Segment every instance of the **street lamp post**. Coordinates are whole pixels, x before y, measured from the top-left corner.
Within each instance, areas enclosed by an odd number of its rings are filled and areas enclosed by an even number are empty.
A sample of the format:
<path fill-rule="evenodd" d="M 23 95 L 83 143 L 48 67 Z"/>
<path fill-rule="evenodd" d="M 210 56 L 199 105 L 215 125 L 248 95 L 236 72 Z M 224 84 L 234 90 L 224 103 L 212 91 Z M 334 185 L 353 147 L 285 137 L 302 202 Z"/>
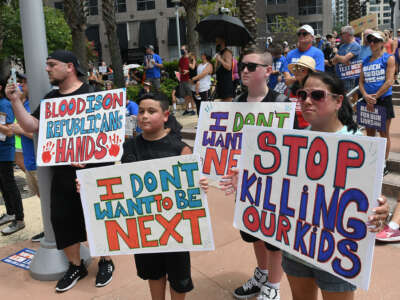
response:
<path fill-rule="evenodd" d="M 179 14 L 179 5 L 181 1 L 179 0 L 172 0 L 171 2 L 175 4 L 176 24 L 177 36 L 178 54 L 179 58 L 181 57 L 181 53 L 180 51 L 181 47 L 180 34 Z"/>
<path fill-rule="evenodd" d="M 389 2 L 391 10 L 391 29 L 394 30 L 394 9 L 396 4 L 396 0 L 390 0 Z"/>

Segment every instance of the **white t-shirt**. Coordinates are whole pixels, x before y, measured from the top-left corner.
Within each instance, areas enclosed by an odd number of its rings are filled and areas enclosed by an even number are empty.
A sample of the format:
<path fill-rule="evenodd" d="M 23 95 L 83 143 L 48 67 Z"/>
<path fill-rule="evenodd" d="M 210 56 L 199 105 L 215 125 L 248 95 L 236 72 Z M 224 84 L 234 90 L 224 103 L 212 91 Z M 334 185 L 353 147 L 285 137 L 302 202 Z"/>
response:
<path fill-rule="evenodd" d="M 204 92 L 209 90 L 211 85 L 211 76 L 212 75 L 208 74 L 206 76 L 199 80 L 199 92 Z M 197 73 L 198 75 L 202 73 L 209 63 L 202 63 L 198 65 L 197 69 Z"/>

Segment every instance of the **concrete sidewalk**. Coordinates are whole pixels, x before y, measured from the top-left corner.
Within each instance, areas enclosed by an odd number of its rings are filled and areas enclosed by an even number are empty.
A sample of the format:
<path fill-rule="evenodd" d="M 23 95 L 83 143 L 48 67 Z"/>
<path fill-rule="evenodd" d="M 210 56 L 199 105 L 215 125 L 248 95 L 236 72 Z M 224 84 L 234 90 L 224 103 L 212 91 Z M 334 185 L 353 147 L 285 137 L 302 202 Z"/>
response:
<path fill-rule="evenodd" d="M 222 192 L 214 187 L 211 187 L 208 198 L 212 220 L 216 250 L 211 252 L 195 252 L 191 253 L 192 261 L 192 274 L 195 288 L 186 298 L 195 300 L 206 299 L 210 300 L 225 299 L 232 299 L 231 292 L 251 276 L 255 266 L 255 260 L 251 245 L 244 243 L 241 239 L 236 229 L 232 227 L 234 201 L 232 197 L 225 197 Z M 29 272 L 4 263 L 0 262 L 0 289 L 3 299 L 23 300 L 30 299 L 71 299 L 75 300 L 86 299 L 122 300 L 129 299 L 150 299 L 147 284 L 136 276 L 133 256 L 115 256 L 114 260 L 116 269 L 112 283 L 108 286 L 101 288 L 96 288 L 94 284 L 97 267 L 96 259 L 89 267 L 89 275 L 78 283 L 74 288 L 63 294 L 56 294 L 54 289 L 56 282 L 40 282 L 31 278 Z M 398 280 L 400 273 L 400 244 L 380 245 L 376 247 L 371 285 L 368 292 L 357 290 L 356 299 L 369 300 L 395 300 L 400 299 L 400 290 L 398 286 Z M 7 237 L 0 236 L 0 259 L 25 248 L 37 249 L 40 244 L 30 242 L 29 237 L 40 230 L 40 214 L 38 198 L 33 197 L 24 200 L 24 205 L 27 216 L 27 228 L 17 234 Z M 291 299 L 290 289 L 286 277 L 284 277 L 281 286 L 281 300 Z"/>

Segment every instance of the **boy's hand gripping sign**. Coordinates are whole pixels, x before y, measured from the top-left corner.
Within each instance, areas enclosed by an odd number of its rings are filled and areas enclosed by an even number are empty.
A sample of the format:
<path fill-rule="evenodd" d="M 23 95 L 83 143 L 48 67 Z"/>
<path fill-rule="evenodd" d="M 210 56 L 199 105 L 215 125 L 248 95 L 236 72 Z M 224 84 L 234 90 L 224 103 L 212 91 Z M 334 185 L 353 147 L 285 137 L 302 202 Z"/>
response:
<path fill-rule="evenodd" d="M 71 96 L 63 98 L 47 99 L 42 101 L 40 111 L 40 125 L 38 141 L 37 162 L 38 166 L 44 166 L 65 165 L 73 163 L 89 163 L 119 161 L 122 155 L 122 145 L 124 141 L 125 133 L 125 117 L 126 95 L 125 89 L 118 89 Z"/>
<path fill-rule="evenodd" d="M 202 191 L 199 186 L 200 172 L 198 162 L 194 155 L 185 155 L 153 160 L 97 168 L 78 170 L 77 176 L 81 186 L 81 196 L 90 250 L 92 256 L 144 253 L 214 250 L 214 244 L 206 195 Z"/>
<path fill-rule="evenodd" d="M 242 129 L 244 125 L 250 125 L 266 127 L 283 128 L 291 129 L 293 127 L 295 112 L 295 104 L 290 102 L 268 103 L 260 102 L 254 103 L 248 102 L 244 103 L 234 102 L 227 103 L 223 102 L 202 102 L 199 118 L 194 148 L 194 152 L 200 156 L 202 167 L 202 173 L 208 177 L 217 180 L 222 176 L 227 174 L 231 168 L 236 168 L 241 151 L 242 145 Z"/>
<path fill-rule="evenodd" d="M 239 164 L 240 169 L 234 221 L 234 226 L 285 251 L 294 256 L 366 290 L 369 285 L 375 237 L 368 229 L 368 216 L 373 214 L 372 209 L 378 205 L 377 200 L 381 192 L 386 139 L 296 130 L 273 129 L 245 126 L 243 133 L 243 153 L 240 157 Z"/>

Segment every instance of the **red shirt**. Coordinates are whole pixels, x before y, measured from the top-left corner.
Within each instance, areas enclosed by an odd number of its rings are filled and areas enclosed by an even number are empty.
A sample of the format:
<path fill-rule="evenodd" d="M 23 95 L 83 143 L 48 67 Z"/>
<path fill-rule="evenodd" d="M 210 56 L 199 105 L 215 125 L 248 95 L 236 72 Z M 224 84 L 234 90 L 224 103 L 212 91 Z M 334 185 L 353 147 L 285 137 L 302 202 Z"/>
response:
<path fill-rule="evenodd" d="M 180 78 L 181 82 L 189 81 L 190 77 L 189 70 L 189 59 L 188 57 L 182 56 L 179 61 L 179 69 L 181 76 Z M 185 70 L 189 71 L 185 74 L 183 74 L 184 69 Z"/>
<path fill-rule="evenodd" d="M 300 102 L 298 100 L 297 95 L 296 95 L 290 91 L 290 93 L 288 96 L 290 101 L 294 103 L 296 103 L 296 109 L 295 113 L 297 118 L 298 124 L 298 126 L 302 129 L 303 129 L 310 125 L 309 124 L 304 118 L 302 114 Z"/>

